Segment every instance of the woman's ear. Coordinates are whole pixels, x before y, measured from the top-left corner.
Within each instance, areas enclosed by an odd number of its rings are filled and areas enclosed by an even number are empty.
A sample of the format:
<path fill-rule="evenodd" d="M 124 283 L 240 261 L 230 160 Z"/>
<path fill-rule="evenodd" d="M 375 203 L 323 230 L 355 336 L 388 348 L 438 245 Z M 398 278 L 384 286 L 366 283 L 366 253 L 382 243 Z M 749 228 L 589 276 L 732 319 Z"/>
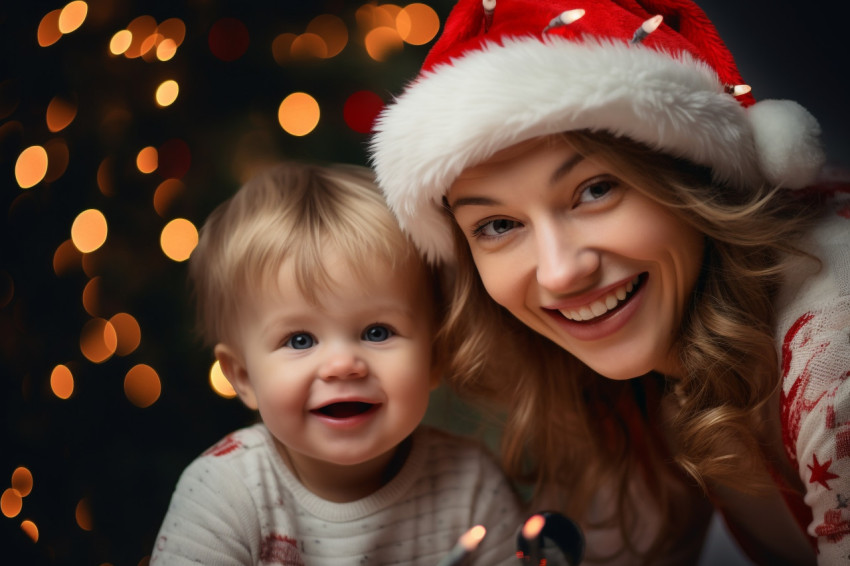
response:
<path fill-rule="evenodd" d="M 258 409 L 256 394 L 249 377 L 247 369 L 241 356 L 232 348 L 225 344 L 220 343 L 215 346 L 214 351 L 215 356 L 219 363 L 223 373 L 244 404 L 249 408 L 254 410 Z"/>

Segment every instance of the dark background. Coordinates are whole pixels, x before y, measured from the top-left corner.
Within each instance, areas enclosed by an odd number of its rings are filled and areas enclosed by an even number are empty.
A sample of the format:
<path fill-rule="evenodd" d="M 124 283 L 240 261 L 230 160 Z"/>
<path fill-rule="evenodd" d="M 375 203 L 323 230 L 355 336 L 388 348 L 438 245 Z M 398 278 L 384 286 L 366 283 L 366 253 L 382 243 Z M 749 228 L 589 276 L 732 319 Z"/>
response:
<path fill-rule="evenodd" d="M 166 258 L 159 247 L 159 233 L 169 218 L 184 217 L 200 226 L 209 211 L 237 188 L 254 162 L 285 157 L 365 164 L 368 135 L 351 130 L 343 118 L 342 107 L 350 93 L 366 89 L 388 101 L 414 75 L 429 46 L 406 46 L 379 64 L 366 55 L 353 13 L 365 2 L 321 1 L 316 2 L 195 0 L 182 1 L 94 0 L 84 25 L 49 47 L 39 47 L 35 37 L 41 17 L 66 3 L 5 0 L 0 7 L 0 204 L 3 210 L 0 261 L 0 412 L 4 434 L 0 457 L 0 494 L 10 485 L 12 471 L 22 465 L 31 471 L 35 484 L 16 517 L 0 516 L 0 561 L 4 564 L 111 564 L 117 566 L 145 564 L 178 474 L 189 461 L 224 434 L 254 420 L 238 401 L 217 396 L 206 381 L 212 355 L 193 339 L 184 265 Z M 714 0 L 701 3 L 727 41 L 756 97 L 796 99 L 820 119 L 832 164 L 850 165 L 846 32 L 839 16 L 816 2 L 804 9 L 790 2 Z M 83 308 L 81 293 L 92 275 L 101 277 L 97 303 L 98 317 L 127 311 L 138 320 L 143 338 L 136 351 L 95 364 L 82 357 L 79 344 L 81 328 L 93 316 Z M 159 21 L 176 16 L 186 23 L 186 38 L 172 61 L 152 62 L 109 55 L 107 48 L 111 36 L 143 13 Z M 309 20 L 325 12 L 339 15 L 349 27 L 349 44 L 333 59 L 278 64 L 271 55 L 270 42 L 282 32 L 302 33 Z M 133 163 L 141 147 L 158 146 L 177 137 L 191 149 L 191 165 L 181 179 L 186 187 L 163 218 L 156 213 L 150 201 L 162 175 L 140 173 Z M 108 241 L 79 268 L 57 275 L 51 262 L 58 246 L 68 239 L 73 218 L 88 207 L 101 210 L 110 224 Z M 23 148 L 62 138 L 69 148 L 68 166 L 60 177 L 23 191 L 15 182 L 14 163 Z M 315 130 L 302 138 L 289 135 L 277 124 L 277 107 L 293 91 L 306 91 L 318 100 L 323 115 Z M 206 34 L 222 16 L 240 19 L 251 33 L 247 53 L 233 61 L 222 61 L 211 54 Z M 144 410 L 129 402 L 122 387 L 125 373 L 140 362 L 155 368 L 162 383 L 161 397 Z M 73 98 L 79 106 L 75 120 L 61 132 L 50 133 L 43 118 L 48 103 L 56 94 Z M 50 392 L 50 373 L 57 364 L 67 364 L 75 377 L 75 393 L 66 401 Z M 161 109 L 152 102 L 153 90 L 165 78 L 177 78 L 182 90 L 175 104 Z M 112 192 L 109 197 L 98 189 L 97 170 L 108 157 Z M 91 530 L 80 528 L 74 513 L 81 501 L 91 514 Z M 19 527 L 28 518 L 40 529 L 36 544 Z M 443 21 L 452 1 L 428 1 Z M 430 417 L 437 422 L 448 417 L 439 402 Z M 107 120 L 110 110 L 123 109 L 125 120 Z"/>

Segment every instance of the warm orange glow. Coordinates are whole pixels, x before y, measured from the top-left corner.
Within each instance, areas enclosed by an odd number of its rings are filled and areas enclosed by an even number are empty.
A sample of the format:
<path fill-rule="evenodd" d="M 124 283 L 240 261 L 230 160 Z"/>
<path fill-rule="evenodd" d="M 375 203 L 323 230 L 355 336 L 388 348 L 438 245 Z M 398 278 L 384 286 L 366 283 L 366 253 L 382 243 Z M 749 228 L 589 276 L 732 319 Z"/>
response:
<path fill-rule="evenodd" d="M 98 167 L 96 178 L 98 187 L 101 193 L 107 196 L 112 196 L 115 194 L 114 187 L 112 180 L 112 159 L 108 157 L 102 161 Z"/>
<path fill-rule="evenodd" d="M 129 48 L 132 42 L 133 37 L 131 32 L 126 29 L 116 32 L 111 38 L 109 46 L 109 51 L 114 55 L 120 55 L 126 52 Z"/>
<path fill-rule="evenodd" d="M 198 243 L 198 231 L 194 224 L 188 220 L 182 218 L 178 218 L 169 222 L 162 230 L 160 241 L 161 247 L 166 256 L 175 261 L 180 262 L 187 260 Z"/>
<path fill-rule="evenodd" d="M 22 497 L 26 497 L 31 493 L 33 486 L 33 477 L 29 469 L 22 466 L 17 468 L 13 471 L 11 485 Z"/>
<path fill-rule="evenodd" d="M 381 26 L 374 28 L 368 32 L 364 40 L 365 47 L 369 56 L 376 61 L 384 61 L 392 52 L 401 50 L 403 46 L 403 42 L 395 28 Z"/>
<path fill-rule="evenodd" d="M 413 45 L 424 45 L 433 39 L 439 31 L 440 25 L 439 16 L 431 7 L 421 3 L 414 3 L 408 5 L 401 10 L 396 18 L 396 26 L 400 36 L 407 43 Z"/>
<path fill-rule="evenodd" d="M 326 52 L 325 57 L 329 58 L 335 56 L 341 52 L 348 42 L 348 32 L 347 27 L 343 20 L 337 16 L 330 14 L 323 14 L 314 18 L 308 25 L 306 31 L 321 37 L 326 47 Z"/>
<path fill-rule="evenodd" d="M 78 503 L 75 510 L 75 518 L 77 523 L 80 528 L 86 531 L 92 531 L 92 522 L 90 506 L 87 498 L 83 498 Z"/>
<path fill-rule="evenodd" d="M 110 358 L 115 352 L 117 345 L 117 335 L 113 326 L 106 320 L 100 318 L 96 318 L 88 321 L 84 326 L 81 333 L 80 342 L 81 352 L 86 358 L 94 363 L 100 363 Z"/>
<path fill-rule="evenodd" d="M 41 182 L 46 174 L 48 165 L 48 156 L 46 150 L 41 146 L 35 145 L 27 148 L 20 154 L 16 162 L 15 169 L 16 180 L 21 188 L 26 189 L 30 188 Z"/>
<path fill-rule="evenodd" d="M 59 364 L 52 370 L 50 378 L 50 386 L 53 393 L 60 399 L 69 399 L 73 393 L 75 383 L 73 375 L 69 368 L 65 365 Z"/>
<path fill-rule="evenodd" d="M 54 253 L 53 260 L 53 267 L 54 271 L 57 276 L 62 276 L 67 274 L 74 269 L 81 267 L 81 263 L 82 254 L 74 244 L 72 240 L 69 239 L 60 244 Z"/>
<path fill-rule="evenodd" d="M 142 54 L 142 45 L 147 38 L 156 32 L 157 28 L 156 20 L 151 16 L 147 15 L 143 15 L 135 18 L 129 23 L 126 29 L 131 33 L 131 43 L 124 52 L 124 56 L 128 58 L 139 58 Z"/>
<path fill-rule="evenodd" d="M 186 188 L 183 182 L 178 179 L 170 178 L 162 182 L 157 188 L 154 193 L 153 200 L 153 206 L 157 213 L 162 217 L 166 216 L 175 200 Z"/>
<path fill-rule="evenodd" d="M 81 26 L 85 20 L 88 12 L 88 7 L 87 3 L 81 0 L 74 0 L 66 5 L 61 11 L 58 21 L 58 28 L 61 33 L 66 34 L 73 32 Z"/>
<path fill-rule="evenodd" d="M 106 242 L 108 230 L 106 219 L 102 213 L 96 209 L 89 209 L 80 213 L 73 222 L 71 229 L 71 238 L 77 249 L 84 253 L 90 253 L 101 247 Z"/>
<path fill-rule="evenodd" d="M 161 106 L 165 107 L 171 105 L 176 100 L 179 93 L 179 84 L 174 80 L 168 79 L 170 80 L 163 81 L 156 90 L 155 98 L 157 103 Z"/>
<path fill-rule="evenodd" d="M 141 173 L 151 173 L 156 170 L 158 163 L 158 153 L 155 147 L 149 146 L 144 148 L 138 153 L 136 161 L 137 167 Z"/>
<path fill-rule="evenodd" d="M 293 58 L 298 59 L 305 59 L 313 57 L 318 58 L 326 58 L 328 55 L 328 48 L 323 38 L 313 33 L 304 33 L 295 38 L 290 47 L 290 51 Z"/>
<path fill-rule="evenodd" d="M 145 61 L 151 62 L 156 59 L 157 46 L 160 44 L 164 37 L 157 33 L 152 33 L 142 41 L 140 48 L 140 52 Z"/>
<path fill-rule="evenodd" d="M 22 498 L 20 493 L 15 489 L 11 488 L 7 488 L 0 497 L 0 510 L 6 517 L 11 518 L 16 517 L 20 512 L 22 508 Z"/>
<path fill-rule="evenodd" d="M 62 33 L 59 29 L 59 20 L 62 9 L 56 9 L 47 13 L 41 20 L 38 27 L 37 34 L 38 44 L 42 47 L 46 47 L 55 43 L 62 37 Z"/>
<path fill-rule="evenodd" d="M 38 542 L 39 536 L 39 532 L 37 527 L 33 521 L 29 520 L 24 520 L 21 524 L 21 528 L 31 539 L 34 543 Z"/>
<path fill-rule="evenodd" d="M 158 400 L 161 392 L 161 384 L 160 379 L 156 371 L 151 367 L 145 364 L 138 364 L 129 370 L 124 381 L 124 388 L 125 394 L 131 403 L 141 408 L 147 408 Z"/>
<path fill-rule="evenodd" d="M 48 166 L 45 174 L 44 181 L 50 183 L 60 178 L 66 170 L 69 163 L 69 151 L 66 142 L 60 138 L 56 138 L 48 141 L 43 145 L 48 156 Z"/>
<path fill-rule="evenodd" d="M 161 61 L 169 61 L 176 55 L 177 49 L 177 43 L 173 39 L 165 38 L 157 46 L 155 54 L 157 59 Z"/>
<path fill-rule="evenodd" d="M 277 64 L 282 65 L 286 63 L 290 59 L 291 51 L 291 46 L 298 36 L 292 33 L 284 33 L 275 37 L 272 43 L 272 54 Z"/>
<path fill-rule="evenodd" d="M 295 136 L 303 136 L 308 134 L 314 130 L 319 121 L 320 115 L 320 109 L 317 101 L 311 95 L 301 92 L 296 92 L 286 97 L 282 102 L 278 110 L 278 120 L 282 128 L 288 133 Z"/>
<path fill-rule="evenodd" d="M 95 276 L 84 287 L 82 295 L 82 303 L 84 308 L 89 315 L 95 317 L 99 315 L 99 303 L 101 292 L 101 276 Z"/>
<path fill-rule="evenodd" d="M 401 8 L 395 5 L 389 4 L 378 5 L 371 3 L 362 5 L 355 13 L 355 18 L 360 29 L 367 33 L 373 29 L 380 26 L 395 28 L 395 19 Z"/>
<path fill-rule="evenodd" d="M 169 18 L 160 23 L 157 27 L 157 32 L 167 39 L 173 41 L 175 49 L 183 43 L 185 37 L 186 27 L 183 21 L 178 18 Z"/>
<path fill-rule="evenodd" d="M 116 354 L 120 356 L 126 356 L 136 350 L 140 343 L 141 337 L 141 332 L 140 327 L 136 319 L 131 315 L 127 313 L 117 313 L 108 320 L 116 330 L 117 340 Z"/>
<path fill-rule="evenodd" d="M 58 96 L 55 96 L 48 105 L 46 112 L 46 121 L 48 128 L 51 132 L 56 132 L 60 131 L 69 125 L 75 118 L 77 111 L 77 105 Z"/>
<path fill-rule="evenodd" d="M 226 378 L 221 368 L 220 364 L 217 359 L 212 365 L 209 374 L 209 382 L 214 392 L 220 396 L 226 398 L 232 398 L 236 396 L 236 393 L 229 382 Z"/>

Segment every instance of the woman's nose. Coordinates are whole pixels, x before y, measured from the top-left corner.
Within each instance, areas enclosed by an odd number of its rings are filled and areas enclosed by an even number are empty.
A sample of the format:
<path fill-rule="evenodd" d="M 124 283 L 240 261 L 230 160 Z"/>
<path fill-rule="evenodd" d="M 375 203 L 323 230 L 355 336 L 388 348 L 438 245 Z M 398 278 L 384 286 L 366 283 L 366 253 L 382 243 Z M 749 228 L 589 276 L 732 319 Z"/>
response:
<path fill-rule="evenodd" d="M 319 371 L 319 377 L 326 380 L 333 379 L 355 379 L 365 377 L 368 372 L 368 367 L 366 361 L 360 356 L 355 347 L 349 345 L 337 344 L 332 344 L 327 347 L 326 356 L 321 365 Z"/>
<path fill-rule="evenodd" d="M 537 261 L 536 275 L 538 284 L 547 291 L 554 294 L 568 293 L 587 284 L 588 278 L 597 271 L 599 264 L 599 255 L 595 250 L 585 244 L 586 238 L 576 229 L 569 230 L 555 221 L 550 225 L 544 226 L 536 231 Z"/>

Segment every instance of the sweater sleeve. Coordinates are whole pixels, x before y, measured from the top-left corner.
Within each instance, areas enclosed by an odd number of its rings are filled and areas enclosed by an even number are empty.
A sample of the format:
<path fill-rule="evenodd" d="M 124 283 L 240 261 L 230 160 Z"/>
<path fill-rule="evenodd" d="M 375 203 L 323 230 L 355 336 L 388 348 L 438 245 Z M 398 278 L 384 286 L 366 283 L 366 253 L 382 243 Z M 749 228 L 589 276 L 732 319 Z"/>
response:
<path fill-rule="evenodd" d="M 251 565 L 257 563 L 259 543 L 256 534 L 260 532 L 257 516 L 253 509 L 251 497 L 243 483 L 213 458 L 201 457 L 185 469 L 178 482 L 156 540 L 150 563 L 157 566 L 176 566 L 204 564 L 233 565 Z"/>
<path fill-rule="evenodd" d="M 850 295 L 850 207 L 837 208 L 834 216 L 816 230 L 816 254 L 823 261 L 816 275 L 806 278 L 796 289 L 796 294 L 780 323 L 783 379 L 782 412 L 784 442 L 787 453 L 796 466 L 806 491 L 804 501 L 813 516 L 806 530 L 817 542 L 819 564 L 837 564 L 850 555 L 850 422 Z"/>

